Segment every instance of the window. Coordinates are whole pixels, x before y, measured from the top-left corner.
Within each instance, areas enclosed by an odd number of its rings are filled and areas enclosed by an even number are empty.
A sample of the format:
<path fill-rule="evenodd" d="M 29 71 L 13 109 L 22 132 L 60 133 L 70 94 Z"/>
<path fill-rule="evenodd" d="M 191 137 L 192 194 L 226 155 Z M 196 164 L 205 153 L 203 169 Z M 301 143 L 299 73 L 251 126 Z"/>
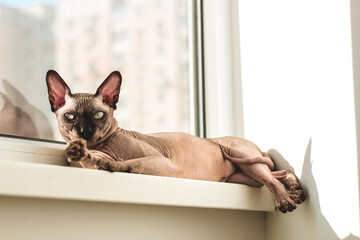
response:
<path fill-rule="evenodd" d="M 45 77 L 47 70 L 54 69 L 60 74 L 70 87 L 73 93 L 80 92 L 95 93 L 96 89 L 112 70 L 118 70 L 122 73 L 123 82 L 118 109 L 114 112 L 120 127 L 143 132 L 170 131 L 180 131 L 191 132 L 191 117 L 189 72 L 189 50 L 187 42 L 190 36 L 187 18 L 189 9 L 187 1 L 170 0 L 166 1 L 152 0 L 141 1 L 111 0 L 95 1 L 81 0 L 77 1 L 67 0 L 16 1 L 0 0 L 0 134 L 37 138 L 51 140 L 62 140 L 58 132 L 57 123 L 48 101 Z M 158 99 L 167 99 L 160 103 Z"/>

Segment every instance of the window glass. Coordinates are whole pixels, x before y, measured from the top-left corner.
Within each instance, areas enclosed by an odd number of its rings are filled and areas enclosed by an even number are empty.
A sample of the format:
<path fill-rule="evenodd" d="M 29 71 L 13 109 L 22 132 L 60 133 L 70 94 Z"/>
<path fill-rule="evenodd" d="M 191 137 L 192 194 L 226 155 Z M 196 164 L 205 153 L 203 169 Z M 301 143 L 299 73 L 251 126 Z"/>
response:
<path fill-rule="evenodd" d="M 80 92 L 94 93 L 103 80 L 114 70 L 122 72 L 123 80 L 118 107 L 115 114 L 121 128 L 143 132 L 170 131 L 190 131 L 190 124 L 188 24 L 188 2 L 180 0 L 64 0 L 0 0 L 0 134 L 60 140 L 55 117 L 51 111 L 48 99 L 45 78 L 47 70 L 55 69 L 69 85 L 73 93 Z"/>

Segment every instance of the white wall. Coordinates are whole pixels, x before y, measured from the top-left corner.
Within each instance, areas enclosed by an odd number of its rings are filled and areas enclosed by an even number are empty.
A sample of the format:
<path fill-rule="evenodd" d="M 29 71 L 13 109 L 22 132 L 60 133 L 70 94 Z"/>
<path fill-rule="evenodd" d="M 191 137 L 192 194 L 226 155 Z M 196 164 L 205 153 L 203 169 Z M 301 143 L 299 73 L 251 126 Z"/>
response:
<path fill-rule="evenodd" d="M 341 0 L 315 0 L 293 1 L 280 0 L 270 1 L 266 0 L 252 1 L 239 0 L 240 34 L 244 111 L 244 129 L 246 138 L 254 141 L 265 151 L 270 150 L 279 167 L 292 168 L 301 180 L 309 195 L 308 201 L 301 205 L 295 212 L 284 215 L 271 213 L 267 215 L 267 238 L 276 240 L 287 239 L 343 239 L 349 235 L 354 235 L 350 239 L 358 239 L 359 233 L 359 198 L 354 91 L 351 32 L 350 2 Z"/>
<path fill-rule="evenodd" d="M 71 239 L 84 240 L 114 239 L 149 240 L 175 240 L 192 239 L 196 240 L 203 239 L 209 240 L 228 239 L 256 239 L 263 240 L 265 236 L 264 231 L 258 230 L 254 225 L 264 230 L 265 226 L 264 217 L 257 212 L 247 211 L 238 211 L 198 208 L 190 208 L 121 204 L 94 202 L 69 201 L 29 198 L 16 198 L 0 196 L 0 225 L 1 239 L 6 240 L 46 240 L 50 239 L 55 240 Z"/>

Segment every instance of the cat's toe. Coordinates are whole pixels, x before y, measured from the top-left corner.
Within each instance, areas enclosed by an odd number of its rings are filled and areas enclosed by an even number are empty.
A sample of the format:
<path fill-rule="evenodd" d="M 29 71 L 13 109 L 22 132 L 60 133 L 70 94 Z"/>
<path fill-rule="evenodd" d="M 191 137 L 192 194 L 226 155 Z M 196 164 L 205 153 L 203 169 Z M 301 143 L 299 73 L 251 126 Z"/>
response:
<path fill-rule="evenodd" d="M 82 160 L 85 156 L 87 152 L 86 143 L 86 141 L 82 139 L 78 139 L 71 141 L 66 149 L 66 156 L 69 162 L 74 162 Z"/>

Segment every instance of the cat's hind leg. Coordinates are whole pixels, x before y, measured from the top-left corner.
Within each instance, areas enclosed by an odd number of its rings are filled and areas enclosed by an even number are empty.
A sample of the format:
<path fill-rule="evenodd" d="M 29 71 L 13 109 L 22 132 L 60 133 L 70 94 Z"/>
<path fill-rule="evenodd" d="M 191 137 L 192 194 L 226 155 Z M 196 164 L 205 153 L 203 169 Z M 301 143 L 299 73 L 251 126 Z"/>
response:
<path fill-rule="evenodd" d="M 296 177 L 293 173 L 285 172 L 272 172 L 274 165 L 270 157 L 266 153 L 262 153 L 258 147 L 251 142 L 244 139 L 232 137 L 226 137 L 222 138 L 217 138 L 212 140 L 217 142 L 223 153 L 224 159 L 226 159 L 233 163 L 240 171 L 244 175 L 240 176 L 242 181 L 253 183 L 259 182 L 267 187 L 273 194 L 276 200 L 277 208 L 283 213 L 292 211 L 296 208 L 296 204 L 298 204 L 305 200 L 305 196 L 304 192 L 296 178 Z M 242 178 L 247 175 L 250 179 Z M 233 180 L 230 177 L 229 180 Z"/>
<path fill-rule="evenodd" d="M 226 182 L 232 183 L 245 184 L 249 186 L 258 187 L 262 187 L 263 185 L 262 183 L 258 181 L 253 178 L 252 178 L 240 171 L 237 171 L 226 180 Z"/>

